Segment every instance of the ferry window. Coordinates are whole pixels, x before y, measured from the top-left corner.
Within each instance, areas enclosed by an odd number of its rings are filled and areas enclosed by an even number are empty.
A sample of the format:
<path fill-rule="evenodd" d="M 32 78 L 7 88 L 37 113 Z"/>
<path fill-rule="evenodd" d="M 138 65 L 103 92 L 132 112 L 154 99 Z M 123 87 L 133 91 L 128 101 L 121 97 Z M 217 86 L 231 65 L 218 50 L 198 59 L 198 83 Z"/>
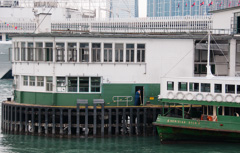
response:
<path fill-rule="evenodd" d="M 228 93 L 233 93 L 234 95 L 235 91 L 235 85 L 226 84 L 225 87 L 225 92 Z"/>
<path fill-rule="evenodd" d="M 14 48 L 14 59 L 15 61 L 19 61 L 20 59 L 20 53 L 19 42 L 15 42 L 14 45 L 15 45 Z"/>
<path fill-rule="evenodd" d="M 70 62 L 76 62 L 77 60 L 77 48 L 76 43 L 68 43 L 67 54 L 67 61 Z"/>
<path fill-rule="evenodd" d="M 199 54 L 200 54 L 199 50 L 196 50 L 195 53 L 195 60 L 193 61 L 198 62 L 200 62 L 200 58 Z"/>
<path fill-rule="evenodd" d="M 134 62 L 134 44 L 126 44 L 126 62 Z"/>
<path fill-rule="evenodd" d="M 240 94 L 240 85 L 237 85 L 237 94 Z"/>
<path fill-rule="evenodd" d="M 65 61 L 64 56 L 64 52 L 65 50 L 64 45 L 65 47 L 64 43 L 56 43 L 56 61 L 59 62 L 64 62 Z"/>
<path fill-rule="evenodd" d="M 123 62 L 123 44 L 115 44 L 115 62 Z"/>
<path fill-rule="evenodd" d="M 65 91 L 66 87 L 66 78 L 64 77 L 57 77 L 57 92 L 65 92 L 66 90 Z"/>
<path fill-rule="evenodd" d="M 92 62 L 101 62 L 101 44 L 99 43 L 93 43 L 92 46 Z"/>
<path fill-rule="evenodd" d="M 35 86 L 35 76 L 30 76 L 30 80 L 29 85 L 31 86 Z"/>
<path fill-rule="evenodd" d="M 80 43 L 79 57 L 80 61 L 81 62 L 89 62 L 89 44 L 87 43 Z"/>
<path fill-rule="evenodd" d="M 207 51 L 203 51 L 202 49 L 201 54 L 201 62 L 207 62 Z"/>
<path fill-rule="evenodd" d="M 112 44 L 109 43 L 105 43 L 104 46 L 104 62 L 112 62 Z"/>
<path fill-rule="evenodd" d="M 28 86 L 28 76 L 23 76 L 23 84 L 24 86 Z"/>
<path fill-rule="evenodd" d="M 222 93 L 222 84 L 215 84 L 214 87 L 214 92 L 217 93 Z"/>
<path fill-rule="evenodd" d="M 170 81 L 168 81 L 167 84 L 167 90 L 174 90 L 174 82 Z"/>
<path fill-rule="evenodd" d="M 181 91 L 187 91 L 187 82 L 179 82 L 178 85 L 178 90 Z"/>
<path fill-rule="evenodd" d="M 91 92 L 100 92 L 100 81 L 101 81 L 100 77 L 91 77 Z"/>
<path fill-rule="evenodd" d="M 234 107 L 222 107 L 223 112 L 222 110 L 223 113 L 220 115 L 227 116 L 232 116 L 239 117 L 240 113 L 240 108 Z"/>
<path fill-rule="evenodd" d="M 79 92 L 89 92 L 89 77 L 80 77 L 79 80 Z"/>
<path fill-rule="evenodd" d="M 46 47 L 45 50 L 45 61 L 53 61 L 53 43 L 46 43 L 45 46 Z"/>
<path fill-rule="evenodd" d="M 21 61 L 26 61 L 26 49 L 25 42 L 21 42 Z"/>
<path fill-rule="evenodd" d="M 199 92 L 199 83 L 189 83 L 189 91 Z"/>
<path fill-rule="evenodd" d="M 145 44 L 137 44 L 137 62 L 145 62 Z"/>
<path fill-rule="evenodd" d="M 210 92 L 210 84 L 208 83 L 201 83 L 201 92 Z"/>
<path fill-rule="evenodd" d="M 43 43 L 36 43 L 35 54 L 36 55 L 35 58 L 36 56 L 36 61 L 43 61 Z"/>
<path fill-rule="evenodd" d="M 68 92 L 77 92 L 77 79 L 78 81 L 77 77 L 68 77 Z"/>
<path fill-rule="evenodd" d="M 44 86 L 44 77 L 42 76 L 38 76 L 37 79 L 37 86 Z"/>
<path fill-rule="evenodd" d="M 28 52 L 27 58 L 28 56 L 28 61 L 33 61 L 34 59 L 34 52 L 33 43 L 31 42 L 28 43 L 28 49 L 27 47 L 28 51 L 27 54 Z"/>
<path fill-rule="evenodd" d="M 52 85 L 53 87 L 53 78 L 51 77 L 46 77 L 46 91 L 52 91 L 53 90 Z"/>

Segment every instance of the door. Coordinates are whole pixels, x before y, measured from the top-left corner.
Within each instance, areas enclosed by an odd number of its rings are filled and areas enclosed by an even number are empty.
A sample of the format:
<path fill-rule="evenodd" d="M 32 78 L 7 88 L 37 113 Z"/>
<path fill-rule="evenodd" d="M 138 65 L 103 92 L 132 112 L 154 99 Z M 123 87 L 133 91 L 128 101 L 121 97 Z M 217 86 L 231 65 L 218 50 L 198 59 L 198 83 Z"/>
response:
<path fill-rule="evenodd" d="M 143 104 L 144 100 L 144 87 L 142 86 L 136 86 L 135 89 L 135 93 L 140 89 L 141 90 L 140 95 L 141 96 L 140 99 L 140 105 Z"/>

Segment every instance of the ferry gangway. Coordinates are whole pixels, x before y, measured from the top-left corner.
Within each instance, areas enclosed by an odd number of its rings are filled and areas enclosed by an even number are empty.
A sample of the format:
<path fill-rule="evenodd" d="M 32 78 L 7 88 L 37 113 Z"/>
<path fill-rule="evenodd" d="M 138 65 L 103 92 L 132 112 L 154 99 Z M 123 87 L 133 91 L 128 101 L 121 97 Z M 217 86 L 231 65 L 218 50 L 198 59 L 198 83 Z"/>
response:
<path fill-rule="evenodd" d="M 114 101 L 112 102 L 117 102 L 117 106 L 119 106 L 119 102 L 126 102 L 126 106 L 128 106 L 128 103 L 133 101 L 133 97 L 131 96 L 113 96 L 112 100 Z"/>

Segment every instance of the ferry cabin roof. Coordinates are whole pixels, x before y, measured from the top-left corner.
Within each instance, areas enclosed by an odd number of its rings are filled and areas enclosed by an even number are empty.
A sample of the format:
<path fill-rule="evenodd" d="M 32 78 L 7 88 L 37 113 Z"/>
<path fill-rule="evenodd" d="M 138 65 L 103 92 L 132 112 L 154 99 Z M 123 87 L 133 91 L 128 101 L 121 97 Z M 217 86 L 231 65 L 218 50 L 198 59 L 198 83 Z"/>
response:
<path fill-rule="evenodd" d="M 53 33 L 51 34 L 37 34 L 17 35 L 13 36 L 12 59 L 13 74 L 15 77 L 15 102 L 48 105 L 76 105 L 76 99 L 88 99 L 91 105 L 92 100 L 101 98 L 105 100 L 106 105 L 117 105 L 115 98 L 119 96 L 124 97 L 134 97 L 136 89 L 142 89 L 142 95 L 144 103 L 149 100 L 152 104 L 159 104 L 157 98 L 160 92 L 160 83 L 162 77 L 191 77 L 195 75 L 200 76 L 205 75 L 204 72 L 196 73 L 194 70 L 196 66 L 206 65 L 205 54 L 201 53 L 202 61 L 193 61 L 199 51 L 205 52 L 206 48 L 197 48 L 204 45 L 201 41 L 204 35 L 173 34 L 171 35 L 144 35 L 122 34 L 115 35 L 113 34 L 63 34 Z M 215 39 L 219 42 L 224 52 L 232 59 L 227 45 L 231 44 L 230 36 L 216 36 Z M 223 60 L 224 66 L 222 75 L 235 74 L 235 67 L 228 69 L 225 66 L 227 62 Z M 223 67 L 220 59 L 220 65 L 216 65 L 216 69 Z M 128 104 L 133 106 L 133 100 Z M 125 102 L 118 105 L 127 105 Z M 216 56 L 220 54 L 213 54 Z"/>

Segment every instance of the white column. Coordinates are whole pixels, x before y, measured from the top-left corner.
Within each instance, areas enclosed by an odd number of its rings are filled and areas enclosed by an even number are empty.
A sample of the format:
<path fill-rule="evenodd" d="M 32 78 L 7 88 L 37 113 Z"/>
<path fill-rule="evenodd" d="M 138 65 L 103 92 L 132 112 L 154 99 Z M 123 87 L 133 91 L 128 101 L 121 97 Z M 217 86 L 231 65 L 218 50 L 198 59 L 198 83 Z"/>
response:
<path fill-rule="evenodd" d="M 229 72 L 229 76 L 233 77 L 235 76 L 236 64 L 236 39 L 232 39 L 230 40 L 230 44 L 229 59 L 229 69 L 230 67 Z"/>
<path fill-rule="evenodd" d="M 65 48 L 64 55 L 65 53 L 64 58 L 65 62 L 67 62 L 67 55 L 68 57 L 67 51 L 68 45 L 67 47 L 68 43 L 66 41 L 64 45 Z"/>
<path fill-rule="evenodd" d="M 6 34 L 4 33 L 2 33 L 2 41 L 6 41 Z"/>

